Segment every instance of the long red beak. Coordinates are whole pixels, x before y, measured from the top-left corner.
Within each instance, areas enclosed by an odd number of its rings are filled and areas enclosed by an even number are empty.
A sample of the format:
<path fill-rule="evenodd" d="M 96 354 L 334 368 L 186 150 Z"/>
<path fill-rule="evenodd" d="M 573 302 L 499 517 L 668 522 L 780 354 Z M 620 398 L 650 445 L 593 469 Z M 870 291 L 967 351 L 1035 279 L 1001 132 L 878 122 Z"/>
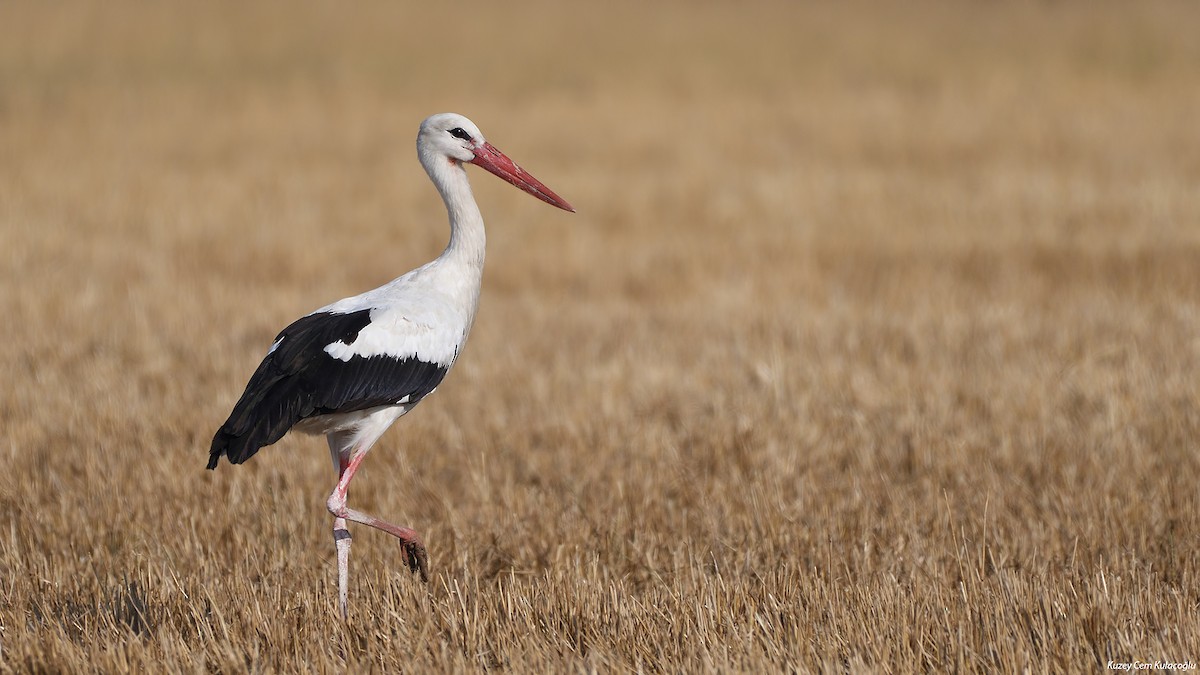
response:
<path fill-rule="evenodd" d="M 516 164 L 503 153 L 486 141 L 474 149 L 475 157 L 470 163 L 477 165 L 528 193 L 547 203 L 570 212 L 576 212 L 572 206 L 539 181 Z"/>

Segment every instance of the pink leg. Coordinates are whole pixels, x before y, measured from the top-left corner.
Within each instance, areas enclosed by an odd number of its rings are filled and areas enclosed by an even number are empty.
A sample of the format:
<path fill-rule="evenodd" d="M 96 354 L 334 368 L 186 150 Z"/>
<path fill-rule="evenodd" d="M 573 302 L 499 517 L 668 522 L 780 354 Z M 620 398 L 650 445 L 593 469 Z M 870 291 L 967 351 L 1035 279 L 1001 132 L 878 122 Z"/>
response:
<path fill-rule="evenodd" d="M 427 555 L 425 547 L 417 533 L 412 529 L 395 525 L 369 515 L 347 508 L 346 501 L 349 484 L 367 453 L 364 449 L 355 454 L 351 453 L 351 458 L 348 464 L 342 469 L 338 484 L 327 501 L 327 508 L 335 517 L 335 538 L 338 520 L 344 524 L 348 520 L 375 528 L 397 537 L 401 543 L 406 555 L 406 562 L 411 570 L 420 574 L 422 581 L 428 582 Z M 345 541 L 349 542 L 348 535 Z"/>

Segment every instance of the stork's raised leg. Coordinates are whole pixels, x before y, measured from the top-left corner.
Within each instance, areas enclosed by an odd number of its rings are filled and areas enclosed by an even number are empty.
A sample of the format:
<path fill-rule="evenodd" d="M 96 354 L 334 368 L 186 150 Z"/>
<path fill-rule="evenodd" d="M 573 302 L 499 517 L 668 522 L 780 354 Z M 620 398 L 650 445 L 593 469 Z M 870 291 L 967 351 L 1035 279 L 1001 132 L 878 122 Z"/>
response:
<path fill-rule="evenodd" d="M 394 536 L 400 541 L 405 553 L 406 563 L 411 571 L 419 573 L 423 582 L 428 582 L 427 553 L 424 545 L 416 531 L 406 527 L 399 526 L 347 507 L 346 502 L 349 484 L 367 453 L 370 445 L 360 444 L 356 450 L 350 453 L 350 461 L 341 475 L 338 483 L 327 502 L 327 509 L 338 519 L 348 520 L 378 529 Z"/>
<path fill-rule="evenodd" d="M 388 420 L 365 434 L 348 431 L 338 431 L 327 434 L 327 439 L 334 464 L 339 476 L 339 481 L 327 501 L 327 508 L 334 517 L 333 530 L 338 562 L 339 603 L 343 618 L 348 617 L 348 585 L 349 557 L 352 539 L 347 527 L 348 520 L 379 529 L 398 538 L 404 550 L 406 563 L 411 570 L 420 574 L 422 581 L 428 582 L 426 550 L 418 534 L 412 529 L 395 525 L 347 507 L 346 502 L 350 483 L 370 448 L 392 421 Z"/>

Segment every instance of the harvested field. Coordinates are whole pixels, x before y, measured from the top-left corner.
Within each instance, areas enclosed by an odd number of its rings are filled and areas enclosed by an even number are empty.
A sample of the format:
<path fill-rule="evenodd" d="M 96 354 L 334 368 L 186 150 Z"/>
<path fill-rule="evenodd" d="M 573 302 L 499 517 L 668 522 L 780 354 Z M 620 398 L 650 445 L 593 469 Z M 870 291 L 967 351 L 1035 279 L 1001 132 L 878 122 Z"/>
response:
<path fill-rule="evenodd" d="M 1200 660 L 1200 5 L 1185 2 L 809 4 L 761 1 L 748 3 L 453 4 L 1 3 L 0 18 L 0 382 L 0 670 L 11 672 L 475 672 L 1094 672 L 1114 663 Z M 334 553 L 324 501 L 335 480 L 323 440 L 291 435 L 243 466 L 204 471 L 209 441 L 279 328 L 319 306 L 377 285 L 439 254 L 448 236 L 442 204 L 415 159 L 412 142 L 422 117 L 448 109 L 470 116 L 495 143 L 579 209 L 565 215 L 476 170 L 471 177 L 490 230 L 481 310 L 465 353 L 440 389 L 382 438 L 355 481 L 351 504 L 423 532 L 433 575 L 427 586 L 408 574 L 390 537 L 357 527 L 348 624 L 337 619 Z"/>

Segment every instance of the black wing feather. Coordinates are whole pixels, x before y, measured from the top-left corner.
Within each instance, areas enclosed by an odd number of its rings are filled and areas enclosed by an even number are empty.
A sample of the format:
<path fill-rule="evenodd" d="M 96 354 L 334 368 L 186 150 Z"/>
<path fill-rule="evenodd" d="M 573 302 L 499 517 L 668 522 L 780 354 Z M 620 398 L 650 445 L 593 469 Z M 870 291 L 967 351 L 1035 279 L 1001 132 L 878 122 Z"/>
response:
<path fill-rule="evenodd" d="M 398 358 L 389 356 L 353 357 L 346 362 L 334 358 L 324 351 L 327 346 L 339 341 L 352 345 L 361 330 L 370 323 L 370 309 L 345 314 L 319 313 L 300 318 L 277 335 L 278 346 L 267 355 L 251 377 L 244 392 L 226 421 L 216 433 L 211 446 L 208 469 L 215 468 L 221 455 L 226 455 L 231 463 L 240 464 L 255 454 L 260 448 L 278 442 L 299 420 L 320 415 L 350 412 L 396 403 L 407 396 L 409 405 L 413 405 L 436 388 L 446 374 L 449 367 L 412 358 Z"/>

